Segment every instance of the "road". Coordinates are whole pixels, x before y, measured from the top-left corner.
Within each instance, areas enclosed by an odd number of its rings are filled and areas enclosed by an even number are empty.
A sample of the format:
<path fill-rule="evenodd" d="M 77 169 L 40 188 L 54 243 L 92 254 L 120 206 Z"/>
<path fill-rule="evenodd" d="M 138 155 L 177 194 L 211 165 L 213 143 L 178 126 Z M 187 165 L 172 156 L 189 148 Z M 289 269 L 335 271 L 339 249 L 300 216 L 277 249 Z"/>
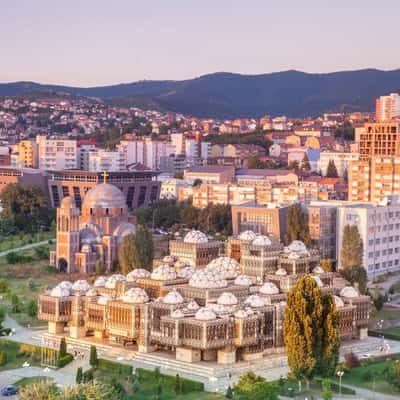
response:
<path fill-rule="evenodd" d="M 16 248 L 0 252 L 0 257 L 5 256 L 10 253 L 15 252 L 17 252 L 30 249 L 35 247 L 39 247 L 39 246 L 48 244 L 49 239 L 40 242 L 29 244 Z M 55 240 L 56 239 L 52 239 L 50 240 Z"/>

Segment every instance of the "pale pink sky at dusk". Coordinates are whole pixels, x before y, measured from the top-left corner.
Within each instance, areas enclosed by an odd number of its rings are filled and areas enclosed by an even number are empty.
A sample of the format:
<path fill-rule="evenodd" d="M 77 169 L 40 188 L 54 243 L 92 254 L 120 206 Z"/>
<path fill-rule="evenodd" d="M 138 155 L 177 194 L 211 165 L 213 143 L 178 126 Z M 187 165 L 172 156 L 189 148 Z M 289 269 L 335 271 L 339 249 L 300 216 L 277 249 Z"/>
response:
<path fill-rule="evenodd" d="M 250 0 L 246 1 L 226 0 L 149 0 L 145 1 L 127 0 L 71 0 L 65 1 L 43 0 L 13 0 L 0 3 L 0 82 L 27 80 L 48 83 L 88 86 L 102 85 L 146 79 L 185 79 L 218 71 L 226 71 L 253 74 L 295 69 L 310 72 L 323 72 L 367 68 L 392 69 L 400 68 L 399 42 L 400 34 L 400 0 L 373 1 L 369 0 L 338 0 L 333 2 L 312 0 Z"/>

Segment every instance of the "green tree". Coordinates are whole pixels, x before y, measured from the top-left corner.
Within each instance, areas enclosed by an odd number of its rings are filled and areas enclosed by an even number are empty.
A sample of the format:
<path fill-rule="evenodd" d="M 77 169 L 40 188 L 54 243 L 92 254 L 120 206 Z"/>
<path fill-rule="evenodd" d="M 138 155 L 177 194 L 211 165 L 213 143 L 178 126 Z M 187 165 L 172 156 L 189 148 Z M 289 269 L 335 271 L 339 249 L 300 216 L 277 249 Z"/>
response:
<path fill-rule="evenodd" d="M 311 167 L 307 153 L 305 151 L 303 159 L 300 166 L 300 169 L 306 171 L 310 171 L 311 169 Z"/>
<path fill-rule="evenodd" d="M 76 378 L 76 382 L 77 384 L 81 384 L 83 379 L 83 372 L 82 367 L 78 367 L 77 370 Z"/>
<path fill-rule="evenodd" d="M 348 268 L 352 268 L 361 267 L 363 263 L 363 243 L 357 227 L 356 225 L 350 225 L 348 224 L 344 226 L 342 236 L 342 247 L 340 257 L 341 267 L 345 269 Z"/>
<path fill-rule="evenodd" d="M 202 184 L 202 180 L 198 178 L 196 179 L 195 179 L 193 183 L 193 187 L 196 187 L 201 185 Z"/>
<path fill-rule="evenodd" d="M 90 358 L 89 362 L 92 368 L 97 368 L 98 364 L 98 361 L 97 350 L 96 346 L 92 345 L 90 348 Z"/>
<path fill-rule="evenodd" d="M 175 379 L 175 388 L 174 386 L 175 395 L 178 396 L 181 392 L 181 382 L 179 374 L 176 374 Z"/>
<path fill-rule="evenodd" d="M 49 383 L 44 381 L 36 383 L 27 385 L 21 388 L 19 392 L 19 399 L 22 400 L 61 400 L 57 386 L 53 383 Z"/>
<path fill-rule="evenodd" d="M 241 377 L 235 386 L 233 390 L 234 394 L 234 399 L 241 400 L 278 400 L 279 398 L 278 394 L 279 390 L 278 386 L 270 382 L 268 382 L 263 378 L 259 376 L 256 376 L 253 372 L 249 372 Z"/>
<path fill-rule="evenodd" d="M 36 300 L 31 300 L 27 303 L 26 310 L 27 315 L 32 318 L 36 317 L 38 309 L 37 303 Z"/>
<path fill-rule="evenodd" d="M 289 207 L 287 221 L 287 232 L 285 237 L 287 244 L 288 244 L 295 240 L 299 240 L 303 242 L 307 247 L 310 243 L 310 236 L 308 222 L 307 214 L 303 211 L 300 204 L 294 204 Z"/>
<path fill-rule="evenodd" d="M 327 169 L 326 176 L 332 178 L 337 178 L 338 176 L 338 172 L 335 163 L 333 159 L 330 159 L 328 163 Z"/>
<path fill-rule="evenodd" d="M 384 296 L 380 293 L 375 297 L 373 298 L 373 302 L 374 306 L 378 312 L 379 311 L 382 310 L 383 307 L 385 302 L 385 296 Z"/>
<path fill-rule="evenodd" d="M 321 267 L 324 272 L 331 272 L 333 271 L 333 267 L 332 260 L 330 259 L 322 259 L 321 262 Z"/>
<path fill-rule="evenodd" d="M 0 366 L 4 366 L 7 362 L 7 359 L 6 352 L 2 350 L 0 350 Z"/>
<path fill-rule="evenodd" d="M 400 390 L 400 361 L 396 360 L 394 364 L 389 370 L 386 375 L 386 379 L 388 383 L 395 387 L 396 389 Z"/>
<path fill-rule="evenodd" d="M 15 294 L 14 293 L 11 297 L 11 311 L 14 313 L 19 313 L 21 310 L 21 305 L 19 297 Z"/>
<path fill-rule="evenodd" d="M 135 235 L 131 234 L 123 236 L 122 242 L 119 249 L 119 260 L 120 272 L 125 275 L 129 273 L 133 268 L 134 259 L 135 245 Z"/>
<path fill-rule="evenodd" d="M 332 400 L 333 398 L 333 394 L 331 388 L 331 381 L 328 379 L 324 379 L 322 383 L 322 399 L 325 400 Z"/>
<path fill-rule="evenodd" d="M 0 279 L 0 293 L 5 293 L 8 287 L 7 283 L 5 279 Z"/>
<path fill-rule="evenodd" d="M 225 397 L 228 399 L 233 399 L 233 392 L 231 386 L 229 385 L 226 392 Z"/>
<path fill-rule="evenodd" d="M 98 258 L 95 265 L 96 273 L 98 275 L 103 275 L 104 273 L 104 264 L 102 260 L 102 259 Z"/>
<path fill-rule="evenodd" d="M 62 337 L 60 342 L 58 358 L 60 359 L 66 356 L 67 354 L 67 348 L 66 339 L 63 337 Z"/>
<path fill-rule="evenodd" d="M 134 243 L 133 266 L 136 268 L 143 268 L 151 271 L 154 255 L 154 246 L 152 234 L 147 227 L 142 225 L 138 225 L 136 229 L 136 233 L 134 239 Z"/>
<path fill-rule="evenodd" d="M 331 299 L 325 298 L 314 279 L 310 276 L 305 276 L 297 281 L 296 286 L 288 293 L 284 319 L 284 338 L 288 356 L 288 363 L 294 378 L 300 382 L 304 379 L 309 382 L 318 371 L 327 371 L 334 362 L 336 355 L 338 333 L 337 332 L 337 316 L 332 297 Z M 329 360 L 324 361 L 324 357 L 328 357 Z"/>

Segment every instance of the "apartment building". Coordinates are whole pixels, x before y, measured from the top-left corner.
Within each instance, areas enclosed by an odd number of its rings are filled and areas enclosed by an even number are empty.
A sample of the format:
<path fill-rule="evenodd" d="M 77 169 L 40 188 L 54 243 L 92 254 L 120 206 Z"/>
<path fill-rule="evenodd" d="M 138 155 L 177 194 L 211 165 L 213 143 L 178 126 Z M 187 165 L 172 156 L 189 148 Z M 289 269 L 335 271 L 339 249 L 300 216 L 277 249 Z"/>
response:
<path fill-rule="evenodd" d="M 337 245 L 338 267 L 341 267 L 340 255 L 342 248 L 343 230 L 346 225 L 356 225 L 358 229 L 363 242 L 363 264 L 369 276 L 372 277 L 390 272 L 400 271 L 400 206 L 395 198 L 390 204 L 390 202 L 386 205 L 378 205 L 371 203 L 365 203 L 342 205 L 337 208 Z"/>
<path fill-rule="evenodd" d="M 320 153 L 319 167 L 318 167 L 324 177 L 325 175 L 326 177 L 328 165 L 331 160 L 335 163 L 336 168 L 340 177 L 343 177 L 346 171 L 348 171 L 349 165 L 351 161 L 356 161 L 360 158 L 358 153 L 347 152 L 329 151 L 324 151 Z"/>
<path fill-rule="evenodd" d="M 40 135 L 36 137 L 36 142 L 38 146 L 38 167 L 42 170 L 61 170 L 76 169 L 78 166 L 78 157 L 77 142 L 76 140 L 54 139 L 47 138 L 46 136 Z"/>
<path fill-rule="evenodd" d="M 378 122 L 389 121 L 395 118 L 400 117 L 400 95 L 396 93 L 392 93 L 386 96 L 381 96 L 376 99 L 376 119 Z"/>
<path fill-rule="evenodd" d="M 89 152 L 88 161 L 88 170 L 94 172 L 103 172 L 101 171 L 113 172 L 126 171 L 126 153 L 121 149 L 115 151 L 103 150 L 95 150 Z"/>
<path fill-rule="evenodd" d="M 185 169 L 184 174 L 184 180 L 191 180 L 195 181 L 197 179 L 201 180 L 204 183 L 228 183 L 232 181 L 235 173 L 235 168 L 232 166 L 207 166 L 201 167 L 194 167 Z"/>
<path fill-rule="evenodd" d="M 232 206 L 232 227 L 234 235 L 238 235 L 242 232 L 249 230 L 262 235 L 271 235 L 283 242 L 285 238 L 287 223 L 287 218 L 289 206 L 265 205 L 259 205 L 252 203 Z"/>
<path fill-rule="evenodd" d="M 16 162 L 16 166 L 31 168 L 38 168 L 38 143 L 32 140 L 23 140 L 18 143 L 18 153 Z"/>

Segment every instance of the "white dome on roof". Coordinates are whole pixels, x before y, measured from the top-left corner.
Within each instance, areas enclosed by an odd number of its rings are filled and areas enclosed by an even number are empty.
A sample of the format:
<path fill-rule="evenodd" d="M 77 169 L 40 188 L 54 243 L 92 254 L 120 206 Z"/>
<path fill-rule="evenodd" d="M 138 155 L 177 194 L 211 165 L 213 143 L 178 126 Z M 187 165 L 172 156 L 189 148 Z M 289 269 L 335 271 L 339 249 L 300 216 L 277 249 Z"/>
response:
<path fill-rule="evenodd" d="M 265 282 L 261 287 L 259 292 L 265 295 L 272 295 L 279 294 L 279 290 L 277 286 L 274 283 L 270 282 Z"/>
<path fill-rule="evenodd" d="M 174 310 L 171 314 L 171 317 L 175 319 L 179 319 L 184 318 L 184 314 L 180 309 L 176 309 L 178 310 Z"/>
<path fill-rule="evenodd" d="M 343 301 L 340 297 L 335 295 L 336 296 L 332 296 L 334 297 L 334 301 L 336 306 L 336 308 L 340 308 L 344 307 L 344 303 Z"/>
<path fill-rule="evenodd" d="M 126 277 L 128 282 L 136 282 L 137 279 L 143 279 L 150 278 L 150 272 L 142 268 L 138 268 L 129 272 Z"/>
<path fill-rule="evenodd" d="M 294 254 L 304 255 L 308 255 L 310 254 L 305 245 L 302 241 L 298 240 L 294 240 L 291 244 L 285 247 L 284 250 L 285 253 L 289 253 L 291 256 L 291 258 L 294 258 Z"/>
<path fill-rule="evenodd" d="M 175 257 L 170 255 L 168 255 L 163 257 L 162 261 L 168 264 L 173 265 L 175 261 Z"/>
<path fill-rule="evenodd" d="M 99 276 L 101 277 L 98 277 L 94 283 L 94 286 L 97 287 L 104 287 L 107 281 L 107 278 L 103 276 Z"/>
<path fill-rule="evenodd" d="M 245 241 L 252 241 L 256 238 L 256 234 L 252 231 L 251 230 L 247 230 L 239 234 L 239 239 Z"/>
<path fill-rule="evenodd" d="M 318 287 L 321 288 L 325 285 L 323 283 L 319 276 L 315 275 L 312 275 L 312 277 L 315 281 L 316 282 Z"/>
<path fill-rule="evenodd" d="M 221 304 L 209 304 L 208 307 L 210 309 L 216 313 L 217 315 L 220 314 L 225 314 L 229 311 L 228 310 L 225 305 Z"/>
<path fill-rule="evenodd" d="M 260 307 L 264 307 L 266 304 L 265 300 L 261 297 L 259 295 L 253 294 L 254 295 L 250 295 L 245 301 L 245 304 L 247 304 L 255 308 Z"/>
<path fill-rule="evenodd" d="M 193 267 L 191 267 L 187 266 L 179 270 L 178 275 L 179 278 L 190 279 L 196 271 L 197 270 Z"/>
<path fill-rule="evenodd" d="M 216 319 L 216 315 L 214 311 L 208 308 L 204 307 L 201 307 L 196 313 L 195 318 L 199 320 L 204 320 L 204 321 L 208 320 L 212 320 Z"/>
<path fill-rule="evenodd" d="M 197 311 L 200 307 L 195 300 L 192 300 L 188 303 L 187 308 L 188 310 L 193 311 Z"/>
<path fill-rule="evenodd" d="M 111 297 L 107 295 L 103 295 L 98 299 L 97 304 L 102 305 L 107 305 L 107 304 L 111 299 Z"/>
<path fill-rule="evenodd" d="M 300 258 L 300 254 L 298 253 L 292 252 L 288 254 L 288 258 L 291 259 L 298 259 Z"/>
<path fill-rule="evenodd" d="M 60 282 L 57 286 L 58 286 L 63 289 L 71 290 L 73 285 L 70 281 L 64 281 Z"/>
<path fill-rule="evenodd" d="M 157 280 L 161 281 L 174 280 L 178 277 L 174 268 L 166 264 L 158 267 L 151 273 L 151 279 Z"/>
<path fill-rule="evenodd" d="M 85 295 L 87 296 L 85 297 L 94 297 L 98 295 L 97 290 L 93 288 L 92 288 L 88 290 Z"/>
<path fill-rule="evenodd" d="M 163 301 L 165 304 L 169 304 L 173 305 L 180 304 L 184 302 L 184 300 L 182 296 L 179 292 L 174 289 L 175 290 L 170 291 L 163 299 Z"/>
<path fill-rule="evenodd" d="M 210 270 L 197 270 L 192 276 L 189 281 L 189 286 L 193 287 L 206 289 L 217 288 L 222 288 L 227 286 L 228 284 L 223 275 L 222 275 L 216 271 Z"/>
<path fill-rule="evenodd" d="M 61 286 L 57 286 L 51 290 L 50 296 L 53 297 L 57 297 L 59 298 L 66 297 L 70 296 L 70 290 L 65 288 L 59 287 Z"/>
<path fill-rule="evenodd" d="M 86 280 L 77 280 L 72 286 L 72 290 L 74 291 L 85 292 L 89 290 L 90 288 L 90 286 Z"/>
<path fill-rule="evenodd" d="M 184 240 L 185 243 L 196 243 L 194 244 L 201 243 L 207 243 L 208 241 L 208 237 L 203 232 L 196 230 L 191 230 L 185 235 Z"/>
<path fill-rule="evenodd" d="M 257 235 L 255 239 L 253 240 L 252 245 L 259 246 L 270 246 L 272 243 L 268 236 L 264 235 Z"/>
<path fill-rule="evenodd" d="M 137 304 L 141 304 L 146 303 L 150 300 L 146 292 L 141 288 L 132 288 L 127 291 L 126 291 L 122 297 L 122 301 L 128 303 Z"/>
<path fill-rule="evenodd" d="M 117 282 L 122 282 L 126 281 L 126 277 L 124 275 L 120 274 L 115 274 L 108 278 L 105 284 L 105 288 L 111 289 L 115 289 Z"/>
<path fill-rule="evenodd" d="M 186 267 L 189 266 L 185 261 L 179 260 L 174 263 L 174 267 L 178 269 L 181 269 Z"/>
<path fill-rule="evenodd" d="M 350 298 L 354 298 L 359 297 L 359 295 L 357 291 L 354 287 L 350 286 L 346 286 L 341 290 L 340 295 L 341 297 Z"/>
<path fill-rule="evenodd" d="M 224 256 L 222 256 L 213 260 L 207 265 L 206 270 L 212 269 L 224 274 L 225 279 L 232 279 L 236 277 L 240 274 L 240 266 L 239 262 L 232 258 Z"/>
<path fill-rule="evenodd" d="M 277 269 L 275 273 L 275 275 L 280 276 L 285 276 L 287 275 L 287 271 L 283 268 L 281 267 Z"/>
<path fill-rule="evenodd" d="M 324 273 L 324 271 L 320 266 L 316 266 L 313 270 L 312 272 L 315 274 L 320 274 Z"/>
<path fill-rule="evenodd" d="M 240 286 L 251 286 L 253 283 L 252 279 L 249 276 L 245 275 L 238 275 L 234 281 L 234 284 Z"/>
<path fill-rule="evenodd" d="M 242 309 L 237 311 L 236 311 L 234 315 L 237 318 L 246 318 L 248 316 L 246 311 Z"/>
<path fill-rule="evenodd" d="M 217 304 L 225 306 L 230 306 L 237 305 L 238 303 L 238 301 L 235 295 L 230 292 L 223 292 L 219 297 L 217 301 Z"/>

